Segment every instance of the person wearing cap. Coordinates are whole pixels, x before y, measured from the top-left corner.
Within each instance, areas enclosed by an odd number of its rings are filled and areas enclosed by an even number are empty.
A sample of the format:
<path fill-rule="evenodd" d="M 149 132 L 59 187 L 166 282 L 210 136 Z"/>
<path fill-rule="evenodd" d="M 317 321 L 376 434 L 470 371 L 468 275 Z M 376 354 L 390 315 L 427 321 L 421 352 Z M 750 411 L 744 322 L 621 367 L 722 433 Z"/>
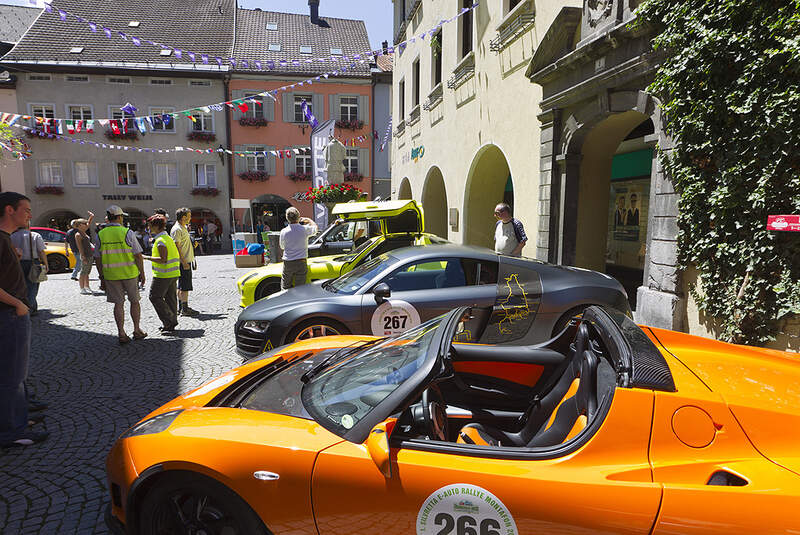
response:
<path fill-rule="evenodd" d="M 107 209 L 108 224 L 98 233 L 100 245 L 99 250 L 103 276 L 106 286 L 107 301 L 114 304 L 114 316 L 118 331 L 119 343 L 124 344 L 131 341 L 124 329 L 124 303 L 126 294 L 130 303 L 130 313 L 134 324 L 133 339 L 143 339 L 148 335 L 140 327 L 140 319 L 141 311 L 139 290 L 137 282 L 144 284 L 143 253 L 141 246 L 132 231 L 122 225 L 123 216 L 127 215 L 119 206 L 113 205 Z"/>
<path fill-rule="evenodd" d="M 173 240 L 166 232 L 166 219 L 163 215 L 155 214 L 146 220 L 151 233 L 155 238 L 153 244 L 153 256 L 142 257 L 152 262 L 153 276 L 149 297 L 163 325 L 160 330 L 164 332 L 173 332 L 178 324 L 177 283 L 180 273 L 180 256 L 177 248 Z"/>

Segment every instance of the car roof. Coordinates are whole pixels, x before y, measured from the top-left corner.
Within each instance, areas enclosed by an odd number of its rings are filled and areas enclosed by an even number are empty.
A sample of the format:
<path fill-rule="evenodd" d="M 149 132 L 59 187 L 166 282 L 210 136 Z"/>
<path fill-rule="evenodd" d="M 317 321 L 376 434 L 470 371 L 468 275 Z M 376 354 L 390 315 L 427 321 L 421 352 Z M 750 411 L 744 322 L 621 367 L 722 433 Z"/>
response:
<path fill-rule="evenodd" d="M 66 234 L 66 232 L 60 230 L 47 227 L 40 227 L 34 226 L 30 228 L 32 229 L 30 230 L 46 230 L 59 233 L 62 234 Z"/>

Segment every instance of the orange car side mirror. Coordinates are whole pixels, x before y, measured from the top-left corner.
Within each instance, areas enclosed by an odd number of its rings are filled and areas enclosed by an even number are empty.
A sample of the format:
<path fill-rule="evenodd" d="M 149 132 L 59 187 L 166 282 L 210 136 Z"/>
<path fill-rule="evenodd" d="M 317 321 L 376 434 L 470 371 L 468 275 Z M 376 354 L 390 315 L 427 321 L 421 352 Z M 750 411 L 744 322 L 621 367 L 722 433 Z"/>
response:
<path fill-rule="evenodd" d="M 377 424 L 371 431 L 366 441 L 366 446 L 369 454 L 375 464 L 381 472 L 387 479 L 391 477 L 391 452 L 389 444 L 389 436 L 394 425 L 394 419 Z"/>

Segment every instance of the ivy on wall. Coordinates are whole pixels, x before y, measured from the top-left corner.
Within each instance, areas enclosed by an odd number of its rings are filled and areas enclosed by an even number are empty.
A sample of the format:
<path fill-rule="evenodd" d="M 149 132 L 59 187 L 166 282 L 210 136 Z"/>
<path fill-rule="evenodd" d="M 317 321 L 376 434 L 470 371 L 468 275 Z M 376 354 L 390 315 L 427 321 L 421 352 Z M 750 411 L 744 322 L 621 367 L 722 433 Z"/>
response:
<path fill-rule="evenodd" d="M 800 313 L 800 235 L 766 231 L 768 214 L 800 214 L 800 0 L 647 0 L 637 11 L 638 22 L 655 28 L 654 47 L 666 53 L 649 91 L 661 100 L 666 131 L 676 141 L 674 150 L 661 152 L 661 162 L 680 196 L 679 235 L 679 257 L 682 267 L 697 266 L 701 291 L 693 294 L 703 312 L 719 320 L 722 338 L 732 342 L 758 344 L 772 339 L 781 317 Z"/>

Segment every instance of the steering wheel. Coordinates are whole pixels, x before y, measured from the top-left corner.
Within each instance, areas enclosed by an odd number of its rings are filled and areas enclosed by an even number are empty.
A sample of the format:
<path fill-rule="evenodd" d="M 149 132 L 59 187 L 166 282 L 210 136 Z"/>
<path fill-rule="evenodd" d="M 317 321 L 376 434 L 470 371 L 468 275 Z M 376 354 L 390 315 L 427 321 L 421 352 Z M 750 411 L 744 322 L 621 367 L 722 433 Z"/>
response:
<path fill-rule="evenodd" d="M 424 422 L 428 433 L 428 437 L 436 440 L 447 441 L 449 436 L 448 429 L 448 422 L 446 412 L 446 406 L 442 395 L 438 387 L 434 386 L 430 386 L 422 393 L 422 413 Z"/>

